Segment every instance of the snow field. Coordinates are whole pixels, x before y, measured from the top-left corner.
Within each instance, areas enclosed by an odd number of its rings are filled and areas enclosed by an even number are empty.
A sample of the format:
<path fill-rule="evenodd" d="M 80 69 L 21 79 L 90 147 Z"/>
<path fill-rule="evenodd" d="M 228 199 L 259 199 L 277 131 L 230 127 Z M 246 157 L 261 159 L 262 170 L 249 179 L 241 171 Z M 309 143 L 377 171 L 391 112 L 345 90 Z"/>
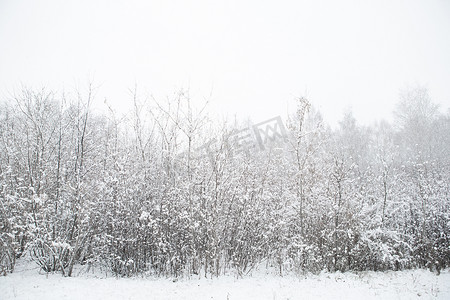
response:
<path fill-rule="evenodd" d="M 324 272 L 318 275 L 280 277 L 275 275 L 257 274 L 239 279 L 232 276 L 224 276 L 212 279 L 200 278 L 187 278 L 176 280 L 165 278 L 128 278 L 100 277 L 96 274 L 82 274 L 76 277 L 65 278 L 58 274 L 40 274 L 36 268 L 19 270 L 5 277 L 0 277 L 0 299 L 80 299 L 84 300 L 99 299 L 223 299 L 231 300 L 248 299 L 362 299 L 450 299 L 450 269 L 445 270 L 438 276 L 426 270 L 412 270 L 393 272 L 329 273 Z"/>

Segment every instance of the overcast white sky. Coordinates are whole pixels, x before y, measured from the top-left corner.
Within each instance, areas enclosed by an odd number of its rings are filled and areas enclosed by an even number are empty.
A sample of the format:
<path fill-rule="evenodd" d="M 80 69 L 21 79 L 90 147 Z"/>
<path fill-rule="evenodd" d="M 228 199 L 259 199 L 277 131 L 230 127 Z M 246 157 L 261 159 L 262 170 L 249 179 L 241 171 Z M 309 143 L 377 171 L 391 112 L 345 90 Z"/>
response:
<path fill-rule="evenodd" d="M 98 93 L 99 102 L 106 98 L 121 108 L 132 102 L 126 91 L 137 82 L 139 88 L 160 98 L 171 94 L 179 88 L 188 86 L 195 101 L 208 98 L 211 92 L 211 109 L 215 112 L 252 118 L 259 121 L 278 115 L 285 116 L 288 104 L 296 97 L 306 95 L 323 113 L 329 122 L 334 123 L 350 106 L 359 121 L 366 124 L 381 118 L 389 118 L 400 90 L 408 85 L 420 84 L 428 88 L 433 100 L 445 110 L 450 106 L 450 0 L 330 1 L 88 1 L 66 1 L 52 0 L 40 1 L 0 0 L 0 95 L 5 98 L 21 84 L 70 89 L 93 78 L 101 87 Z"/>

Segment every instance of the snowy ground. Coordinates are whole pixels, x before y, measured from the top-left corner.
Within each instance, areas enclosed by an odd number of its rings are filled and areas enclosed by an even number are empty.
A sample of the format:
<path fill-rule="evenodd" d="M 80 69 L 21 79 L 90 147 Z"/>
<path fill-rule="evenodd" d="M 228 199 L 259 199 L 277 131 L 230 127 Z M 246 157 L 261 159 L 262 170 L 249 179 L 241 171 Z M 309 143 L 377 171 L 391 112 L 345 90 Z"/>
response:
<path fill-rule="evenodd" d="M 103 278 L 99 278 L 100 274 L 82 274 L 77 277 L 69 278 L 64 278 L 57 274 L 39 274 L 38 270 L 28 264 L 19 264 L 14 273 L 4 277 L 0 277 L 0 299 L 80 299 L 84 300 L 97 299 L 244 299 L 384 299 L 450 299 L 450 270 L 444 270 L 439 277 L 426 270 L 378 273 L 374 272 L 334 274 L 326 273 L 304 277 L 264 275 L 255 275 L 242 279 L 237 279 L 231 276 L 226 276 L 213 279 L 202 279 L 194 278 L 175 281 L 171 279 L 139 278 Z"/>

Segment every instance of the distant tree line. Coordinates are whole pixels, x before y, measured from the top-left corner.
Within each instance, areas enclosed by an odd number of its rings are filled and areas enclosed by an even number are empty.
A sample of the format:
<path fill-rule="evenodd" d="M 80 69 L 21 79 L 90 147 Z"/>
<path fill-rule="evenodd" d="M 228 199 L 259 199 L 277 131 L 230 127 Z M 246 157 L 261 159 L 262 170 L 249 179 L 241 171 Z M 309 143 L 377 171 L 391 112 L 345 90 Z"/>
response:
<path fill-rule="evenodd" d="M 288 134 L 282 138 L 267 139 L 264 151 L 245 146 L 235 133 L 249 125 L 244 122 L 212 123 L 203 109 L 192 107 L 188 91 L 182 90 L 164 103 L 132 93 L 133 109 L 124 115 L 111 109 L 99 114 L 93 107 L 95 90 L 90 86 L 86 91 L 66 95 L 45 90 L 24 89 L 0 105 L 0 274 L 12 273 L 17 258 L 27 255 L 46 272 L 60 272 L 65 276 L 72 276 L 74 265 L 101 266 L 119 276 L 131 276 L 143 273 L 159 276 L 186 276 L 194 274 L 217 276 L 229 272 L 242 276 L 257 268 L 266 268 L 280 274 L 328 271 L 369 270 L 393 270 L 428 267 L 437 271 L 450 265 L 450 113 L 441 113 L 423 88 L 413 88 L 401 94 L 394 123 L 382 121 L 370 127 L 359 125 L 350 112 L 345 115 L 337 128 L 331 129 L 306 99 L 300 97 L 296 110 L 284 122 Z M 212 137 L 216 142 L 205 150 Z"/>

